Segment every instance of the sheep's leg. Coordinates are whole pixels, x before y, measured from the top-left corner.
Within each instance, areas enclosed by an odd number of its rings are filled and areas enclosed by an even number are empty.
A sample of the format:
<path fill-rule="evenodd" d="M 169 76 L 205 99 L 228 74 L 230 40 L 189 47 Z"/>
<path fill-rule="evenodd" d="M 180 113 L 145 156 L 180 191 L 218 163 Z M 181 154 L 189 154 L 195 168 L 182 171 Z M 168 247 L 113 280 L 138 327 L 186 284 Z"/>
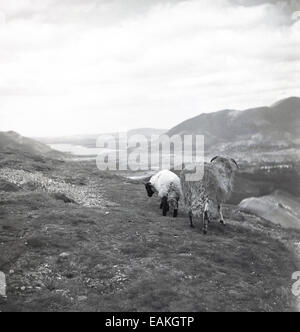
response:
<path fill-rule="evenodd" d="M 163 207 L 163 216 L 167 216 L 168 208 L 167 204 L 165 203 Z"/>
<path fill-rule="evenodd" d="M 194 228 L 193 219 L 193 215 L 191 211 L 189 212 L 190 226 L 192 228 Z"/>
<path fill-rule="evenodd" d="M 167 199 L 167 197 L 163 197 L 162 202 L 162 204 L 163 216 L 167 216 L 167 212 L 169 211 L 169 207 Z"/>
<path fill-rule="evenodd" d="M 203 215 L 203 234 L 207 234 L 208 230 L 208 224 L 209 220 L 208 213 L 206 210 Z"/>
<path fill-rule="evenodd" d="M 177 218 L 178 214 L 178 210 L 176 209 L 174 209 L 173 213 L 173 217 L 176 218 Z"/>
<path fill-rule="evenodd" d="M 223 217 L 222 209 L 221 205 L 218 205 L 218 210 L 220 217 L 220 223 L 224 225 L 225 226 L 226 225 L 225 221 Z"/>
<path fill-rule="evenodd" d="M 163 200 L 161 200 L 160 209 L 163 209 Z"/>

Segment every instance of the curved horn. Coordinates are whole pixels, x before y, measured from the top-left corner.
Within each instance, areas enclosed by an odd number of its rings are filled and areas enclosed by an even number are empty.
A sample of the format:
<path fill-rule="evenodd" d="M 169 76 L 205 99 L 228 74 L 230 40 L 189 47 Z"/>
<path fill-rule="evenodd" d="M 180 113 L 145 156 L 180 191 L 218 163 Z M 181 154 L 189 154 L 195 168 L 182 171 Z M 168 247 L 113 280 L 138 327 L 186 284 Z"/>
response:
<path fill-rule="evenodd" d="M 212 162 L 216 160 L 216 159 L 220 157 L 218 156 L 214 157 L 210 162 Z"/>
<path fill-rule="evenodd" d="M 231 160 L 237 167 L 238 169 L 239 167 L 239 166 L 235 160 L 231 158 Z"/>

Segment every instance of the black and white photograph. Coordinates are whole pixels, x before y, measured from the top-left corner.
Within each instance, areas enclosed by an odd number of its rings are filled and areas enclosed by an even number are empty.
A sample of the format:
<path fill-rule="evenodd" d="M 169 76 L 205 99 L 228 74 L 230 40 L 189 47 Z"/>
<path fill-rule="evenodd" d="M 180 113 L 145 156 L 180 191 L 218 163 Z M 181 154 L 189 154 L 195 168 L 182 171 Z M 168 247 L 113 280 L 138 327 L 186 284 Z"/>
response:
<path fill-rule="evenodd" d="M 201 312 L 300 312 L 300 0 L 0 0 L 0 312 L 94 312 L 106 314 L 98 326 L 137 329 L 143 327 L 194 327 Z"/>

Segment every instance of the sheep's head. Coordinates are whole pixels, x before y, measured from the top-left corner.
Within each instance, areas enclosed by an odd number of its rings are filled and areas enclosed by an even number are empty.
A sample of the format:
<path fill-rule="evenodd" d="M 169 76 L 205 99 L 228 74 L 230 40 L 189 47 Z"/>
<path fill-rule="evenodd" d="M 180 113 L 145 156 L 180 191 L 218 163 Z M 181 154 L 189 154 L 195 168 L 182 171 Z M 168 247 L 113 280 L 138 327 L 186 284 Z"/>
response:
<path fill-rule="evenodd" d="M 233 181 L 235 172 L 238 168 L 238 165 L 235 160 L 218 156 L 212 159 L 211 162 L 212 168 L 211 166 L 208 174 L 212 174 L 207 176 L 207 181 L 213 182 L 213 184 L 209 183 L 205 185 L 208 188 L 218 188 L 218 191 L 216 192 L 217 200 L 220 202 L 226 201 L 230 196 L 233 189 Z"/>
<path fill-rule="evenodd" d="M 146 192 L 147 190 L 148 197 L 152 197 L 153 196 L 155 192 L 151 183 L 152 182 L 149 182 L 145 184 Z"/>
<path fill-rule="evenodd" d="M 237 163 L 234 159 L 230 158 L 221 157 L 219 156 L 215 156 L 211 161 L 211 163 L 214 163 L 215 165 L 219 164 L 220 166 L 224 168 L 225 172 L 229 175 L 236 171 L 239 167 Z"/>

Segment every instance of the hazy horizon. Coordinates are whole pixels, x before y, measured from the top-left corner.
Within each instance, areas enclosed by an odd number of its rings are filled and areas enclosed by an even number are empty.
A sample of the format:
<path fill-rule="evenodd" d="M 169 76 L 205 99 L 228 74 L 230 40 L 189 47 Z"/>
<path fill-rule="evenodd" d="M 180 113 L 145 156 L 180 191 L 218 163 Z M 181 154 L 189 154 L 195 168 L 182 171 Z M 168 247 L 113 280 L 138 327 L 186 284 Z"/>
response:
<path fill-rule="evenodd" d="M 1 118 L 0 131 L 12 130 L 29 137 L 48 137 L 92 134 L 125 131 L 137 128 L 170 128 L 187 119 L 201 114 L 227 109 L 243 110 L 261 106 L 268 106 L 282 99 L 292 96 L 300 96 L 300 38 L 300 15 L 295 15 L 295 11 L 300 11 L 300 5 L 294 0 L 275 1 L 267 0 L 155 0 L 151 1 L 141 0 L 60 0 L 13 0 L 0 5 L 0 114 Z"/>

